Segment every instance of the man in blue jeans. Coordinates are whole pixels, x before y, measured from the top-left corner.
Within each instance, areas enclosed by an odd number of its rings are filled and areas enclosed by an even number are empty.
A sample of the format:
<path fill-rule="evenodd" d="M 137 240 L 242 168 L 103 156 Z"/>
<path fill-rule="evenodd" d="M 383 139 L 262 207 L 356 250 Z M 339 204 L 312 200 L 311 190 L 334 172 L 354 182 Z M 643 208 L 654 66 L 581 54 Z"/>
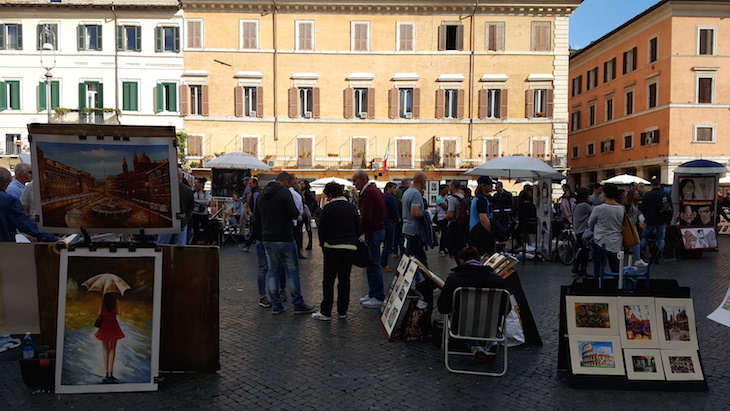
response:
<path fill-rule="evenodd" d="M 360 300 L 364 308 L 379 308 L 382 304 L 385 297 L 383 273 L 381 265 L 381 247 L 385 238 L 385 220 L 387 215 L 384 195 L 376 186 L 374 182 L 370 182 L 368 174 L 362 170 L 354 172 L 352 179 L 353 183 L 360 192 L 359 201 L 359 206 L 361 218 L 361 227 L 370 250 L 370 263 L 366 270 L 369 289 L 368 295 L 361 298 Z"/>
<path fill-rule="evenodd" d="M 649 240 L 656 232 L 656 238 L 657 254 L 661 257 L 665 243 L 666 226 L 668 221 L 667 217 L 671 218 L 670 214 L 663 215 L 662 210 L 663 203 L 668 202 L 671 207 L 671 199 L 668 194 L 664 193 L 658 178 L 654 177 L 651 180 L 652 189 L 644 195 L 641 206 L 641 210 L 645 219 L 645 224 L 640 245 L 640 252 L 643 257 L 646 253 Z M 651 259 L 656 257 L 652 255 Z"/>
<path fill-rule="evenodd" d="M 396 199 L 394 195 L 397 190 L 397 185 L 392 182 L 388 182 L 385 187 L 384 191 L 384 195 L 387 213 L 387 216 L 385 220 L 385 236 L 384 247 L 381 256 L 381 266 L 384 272 L 394 272 L 394 270 L 388 266 L 389 257 L 391 253 L 395 242 L 396 232 L 400 218 L 400 213 L 397 207 Z"/>
<path fill-rule="evenodd" d="M 266 280 L 273 315 L 277 315 L 285 311 L 283 304 L 283 298 L 280 291 L 281 276 L 286 274 L 286 287 L 291 295 L 295 314 L 307 314 L 314 311 L 314 307 L 306 305 L 300 291 L 299 265 L 298 250 L 294 239 L 291 221 L 300 215 L 288 188 L 292 182 L 292 178 L 290 174 L 284 172 L 279 174 L 275 181 L 268 184 L 259 197 L 254 210 L 254 217 L 261 226 L 262 232 L 262 241 L 266 254 L 268 269 Z"/>

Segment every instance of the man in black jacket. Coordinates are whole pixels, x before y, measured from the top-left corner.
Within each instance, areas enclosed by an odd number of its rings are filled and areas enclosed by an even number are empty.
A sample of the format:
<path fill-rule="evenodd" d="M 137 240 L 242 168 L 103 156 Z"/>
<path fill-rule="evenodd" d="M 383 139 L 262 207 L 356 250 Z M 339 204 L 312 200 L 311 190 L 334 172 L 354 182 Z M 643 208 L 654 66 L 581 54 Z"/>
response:
<path fill-rule="evenodd" d="M 654 177 L 651 180 L 652 190 L 645 194 L 641 206 L 641 211 L 645 218 L 645 226 L 642 235 L 640 250 L 642 256 L 645 254 L 649 240 L 656 232 L 656 243 L 658 256 L 662 254 L 665 243 L 666 224 L 671 217 L 671 213 L 665 215 L 662 211 L 663 203 L 668 203 L 671 210 L 672 204 L 671 198 L 665 193 L 660 185 L 658 178 Z"/>
<path fill-rule="evenodd" d="M 298 211 L 288 187 L 292 184 L 292 178 L 290 174 L 284 172 L 279 174 L 274 182 L 269 183 L 258 198 L 254 211 L 254 218 L 260 222 L 262 233 L 262 240 L 266 253 L 269 268 L 266 277 L 267 287 L 274 315 L 284 312 L 283 299 L 279 287 L 281 275 L 286 275 L 286 283 L 294 305 L 294 314 L 306 314 L 314 311 L 313 307 L 306 305 L 300 291 L 299 265 L 297 245 L 295 241 L 291 221 L 299 215 Z"/>

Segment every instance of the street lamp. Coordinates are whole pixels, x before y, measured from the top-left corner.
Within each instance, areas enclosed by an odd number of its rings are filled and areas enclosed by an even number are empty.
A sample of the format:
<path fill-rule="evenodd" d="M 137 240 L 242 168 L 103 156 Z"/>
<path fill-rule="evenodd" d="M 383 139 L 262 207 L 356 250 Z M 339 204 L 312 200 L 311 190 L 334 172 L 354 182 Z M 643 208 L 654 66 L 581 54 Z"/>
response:
<path fill-rule="evenodd" d="M 39 41 L 42 46 L 40 52 L 41 66 L 46 69 L 46 103 L 48 123 L 52 123 L 52 86 L 52 75 L 51 70 L 56 67 L 55 42 L 55 35 L 47 23 L 39 35 Z"/>

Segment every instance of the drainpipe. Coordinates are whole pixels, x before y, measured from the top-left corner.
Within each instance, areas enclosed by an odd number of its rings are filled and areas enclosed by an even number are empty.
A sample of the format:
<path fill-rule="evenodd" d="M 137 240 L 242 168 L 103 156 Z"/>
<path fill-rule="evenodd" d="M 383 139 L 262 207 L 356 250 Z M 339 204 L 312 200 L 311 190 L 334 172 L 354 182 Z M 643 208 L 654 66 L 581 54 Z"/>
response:
<path fill-rule="evenodd" d="M 278 6 L 275 0 L 273 0 L 273 4 L 274 8 L 273 13 L 273 81 L 273 94 L 274 116 L 274 126 L 273 135 L 274 141 L 278 141 L 279 131 L 278 106 L 278 55 L 277 32 L 277 27 L 278 19 L 277 21 Z"/>
<path fill-rule="evenodd" d="M 469 105 L 468 109 L 469 111 L 468 139 L 469 147 L 469 159 L 473 158 L 473 147 L 472 147 L 474 119 L 473 108 L 474 104 L 473 100 L 474 96 L 474 89 L 475 55 L 475 15 L 479 4 L 479 0 L 476 0 L 471 16 L 470 39 L 470 53 L 469 76 L 469 93 L 468 97 Z"/>
<path fill-rule="evenodd" d="M 119 111 L 119 78 L 118 55 L 118 50 L 116 44 L 114 46 L 115 53 L 114 56 L 114 77 L 115 81 L 114 85 L 115 89 L 115 99 L 114 106 L 115 110 Z M 116 42 L 117 18 L 114 5 L 111 5 L 111 10 L 114 16 L 114 27 L 113 34 Z M 120 124 L 119 116 L 117 118 L 117 123 Z"/>

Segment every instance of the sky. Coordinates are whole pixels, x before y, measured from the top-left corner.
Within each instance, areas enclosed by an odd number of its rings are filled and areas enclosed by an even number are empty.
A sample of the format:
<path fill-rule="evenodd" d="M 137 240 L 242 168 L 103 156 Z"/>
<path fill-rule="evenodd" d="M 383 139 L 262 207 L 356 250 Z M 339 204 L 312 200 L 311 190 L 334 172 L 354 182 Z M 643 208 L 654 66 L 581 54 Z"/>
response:
<path fill-rule="evenodd" d="M 570 18 L 570 29 L 569 44 L 572 49 L 581 49 L 613 30 L 660 1 L 661 0 L 584 0 Z"/>

